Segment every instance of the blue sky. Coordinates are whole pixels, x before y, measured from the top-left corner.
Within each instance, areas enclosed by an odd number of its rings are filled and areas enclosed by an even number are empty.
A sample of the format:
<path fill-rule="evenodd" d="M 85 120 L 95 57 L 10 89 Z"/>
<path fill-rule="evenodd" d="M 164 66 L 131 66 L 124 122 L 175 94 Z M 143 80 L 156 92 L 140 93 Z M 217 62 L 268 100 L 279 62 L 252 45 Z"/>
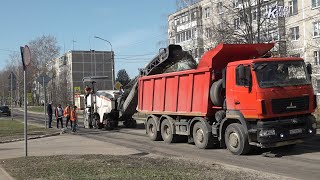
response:
<path fill-rule="evenodd" d="M 138 75 L 138 68 L 143 67 L 158 51 L 161 46 L 157 42 L 167 40 L 167 32 L 166 28 L 168 15 L 175 11 L 175 0 L 169 0 L 85 0 L 31 0 L 27 1 L 15 0 L 5 0 L 1 1 L 0 12 L 0 69 L 4 67 L 8 62 L 8 58 L 11 50 L 19 51 L 19 47 L 34 39 L 43 35 L 51 35 L 56 37 L 61 48 L 61 55 L 65 51 L 72 50 L 73 46 L 72 40 L 75 40 L 74 47 L 75 50 L 110 50 L 110 46 L 104 42 L 92 37 L 97 36 L 108 40 L 112 43 L 115 54 L 116 71 L 125 68 L 131 77 Z"/>

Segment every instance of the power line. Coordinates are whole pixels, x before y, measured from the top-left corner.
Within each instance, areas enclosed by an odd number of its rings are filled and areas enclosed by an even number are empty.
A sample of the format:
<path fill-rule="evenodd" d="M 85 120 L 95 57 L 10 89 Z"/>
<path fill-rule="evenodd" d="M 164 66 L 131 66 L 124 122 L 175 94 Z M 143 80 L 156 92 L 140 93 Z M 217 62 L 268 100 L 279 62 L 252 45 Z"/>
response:
<path fill-rule="evenodd" d="M 121 55 L 116 55 L 117 57 L 121 56 L 119 57 L 127 57 L 127 56 L 131 57 L 129 56 L 134 57 L 146 56 L 150 56 L 155 54 L 153 53 L 150 53 L 146 54 L 137 54 L 127 55 L 123 54 L 125 55 L 119 54 Z"/>
<path fill-rule="evenodd" d="M 121 45 L 116 48 L 123 47 L 130 47 L 136 45 L 138 45 L 145 42 L 151 39 L 154 39 L 161 36 L 166 35 L 167 35 L 167 32 L 163 33 L 152 37 L 150 38 L 148 38 L 148 40 L 144 40 L 131 43 L 125 45 Z"/>
<path fill-rule="evenodd" d="M 1 51 L 14 52 L 20 52 L 18 51 L 7 49 L 2 49 L 0 48 Z"/>

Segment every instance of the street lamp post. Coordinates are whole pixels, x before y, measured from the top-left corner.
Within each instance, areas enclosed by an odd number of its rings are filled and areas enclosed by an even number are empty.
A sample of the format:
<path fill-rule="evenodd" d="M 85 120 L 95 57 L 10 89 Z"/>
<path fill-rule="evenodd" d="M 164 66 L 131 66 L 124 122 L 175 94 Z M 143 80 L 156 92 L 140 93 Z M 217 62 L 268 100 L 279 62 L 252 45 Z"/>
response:
<path fill-rule="evenodd" d="M 97 36 L 94 36 L 94 38 L 96 38 L 106 42 L 109 43 L 109 44 L 111 48 L 111 56 L 112 60 L 111 62 L 112 64 L 111 63 L 112 73 L 111 77 L 112 79 L 112 89 L 114 89 L 114 55 L 112 45 L 110 42 L 110 41 L 107 40 Z"/>

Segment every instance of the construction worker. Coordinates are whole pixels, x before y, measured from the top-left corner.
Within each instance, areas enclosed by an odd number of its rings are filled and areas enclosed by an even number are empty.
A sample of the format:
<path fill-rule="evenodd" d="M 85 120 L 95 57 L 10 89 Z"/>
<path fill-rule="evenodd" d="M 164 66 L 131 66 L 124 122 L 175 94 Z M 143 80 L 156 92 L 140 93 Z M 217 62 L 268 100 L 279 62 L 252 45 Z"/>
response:
<path fill-rule="evenodd" d="M 91 93 L 92 91 L 92 89 L 87 85 L 86 84 L 85 91 L 86 96 L 87 95 Z"/>
<path fill-rule="evenodd" d="M 63 128 L 63 116 L 64 112 L 63 114 L 64 111 L 62 107 L 61 108 L 61 104 L 58 104 L 58 107 L 56 107 L 55 112 L 55 114 L 57 122 L 57 127 L 59 130 L 59 120 L 61 123 L 61 128 Z"/>
<path fill-rule="evenodd" d="M 69 104 L 68 103 L 64 110 L 64 117 L 66 117 L 66 128 L 68 128 L 68 124 L 70 120 L 71 108 Z M 72 128 L 72 125 L 69 127 Z"/>
<path fill-rule="evenodd" d="M 76 112 L 77 106 L 74 106 L 70 114 L 70 121 L 72 129 L 72 132 L 76 132 L 76 125 L 77 121 L 78 117 L 77 119 L 77 113 Z"/>

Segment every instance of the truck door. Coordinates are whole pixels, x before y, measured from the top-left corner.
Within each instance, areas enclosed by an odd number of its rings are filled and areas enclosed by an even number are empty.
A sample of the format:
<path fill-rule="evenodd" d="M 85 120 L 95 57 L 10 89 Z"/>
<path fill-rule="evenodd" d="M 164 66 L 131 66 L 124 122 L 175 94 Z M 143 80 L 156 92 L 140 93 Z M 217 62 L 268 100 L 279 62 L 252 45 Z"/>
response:
<path fill-rule="evenodd" d="M 255 118 L 257 117 L 256 108 L 256 91 L 253 85 L 252 84 L 253 78 L 252 80 L 251 67 L 250 65 L 240 65 L 236 67 L 235 74 L 236 79 L 233 90 L 234 104 L 235 109 L 241 111 L 244 116 L 244 117 L 249 119 L 251 118 Z M 240 70 L 240 66 L 244 66 L 245 76 L 241 79 L 240 73 L 239 68 Z"/>

